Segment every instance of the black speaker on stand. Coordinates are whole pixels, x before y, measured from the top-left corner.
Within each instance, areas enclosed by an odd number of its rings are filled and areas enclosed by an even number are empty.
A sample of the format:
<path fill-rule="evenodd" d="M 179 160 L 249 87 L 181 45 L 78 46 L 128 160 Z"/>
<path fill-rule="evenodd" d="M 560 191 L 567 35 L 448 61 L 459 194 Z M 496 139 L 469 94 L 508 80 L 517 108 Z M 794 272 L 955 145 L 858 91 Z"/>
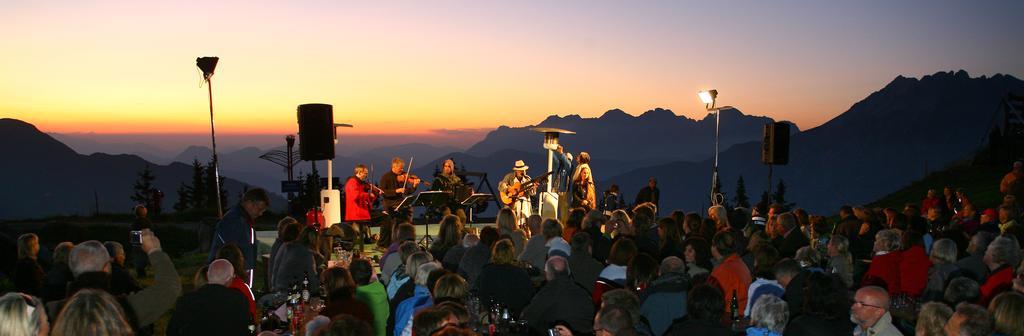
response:
<path fill-rule="evenodd" d="M 335 145 L 334 141 L 335 135 L 335 131 L 333 119 L 333 109 L 332 105 L 326 104 L 304 104 L 298 106 L 297 117 L 299 128 L 299 146 L 300 158 L 307 161 L 328 160 L 335 158 Z"/>
<path fill-rule="evenodd" d="M 784 165 L 788 164 L 789 158 L 789 142 L 790 124 L 781 122 L 768 123 L 764 126 L 762 150 L 761 155 L 761 162 L 769 166 L 768 181 L 768 193 L 771 194 L 773 186 L 772 171 L 773 165 Z"/>

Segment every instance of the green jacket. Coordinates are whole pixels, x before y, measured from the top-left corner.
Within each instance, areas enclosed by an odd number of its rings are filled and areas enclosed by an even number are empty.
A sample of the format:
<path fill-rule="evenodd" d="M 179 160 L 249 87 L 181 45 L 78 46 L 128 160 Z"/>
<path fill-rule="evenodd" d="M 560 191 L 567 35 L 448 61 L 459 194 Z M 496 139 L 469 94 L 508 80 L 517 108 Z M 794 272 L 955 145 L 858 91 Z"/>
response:
<path fill-rule="evenodd" d="M 389 305 L 388 298 L 385 287 L 378 281 L 371 281 L 369 284 L 357 287 L 356 292 L 356 298 L 367 305 L 370 309 L 374 317 L 374 328 L 376 336 L 384 336 L 389 315 Z"/>

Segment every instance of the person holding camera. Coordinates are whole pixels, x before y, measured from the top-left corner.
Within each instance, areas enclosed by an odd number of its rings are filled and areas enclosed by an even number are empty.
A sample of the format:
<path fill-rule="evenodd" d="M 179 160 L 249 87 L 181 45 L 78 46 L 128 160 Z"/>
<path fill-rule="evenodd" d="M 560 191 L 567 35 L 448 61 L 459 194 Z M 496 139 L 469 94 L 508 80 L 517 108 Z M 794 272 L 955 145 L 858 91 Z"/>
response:
<path fill-rule="evenodd" d="M 136 271 L 136 277 L 141 278 L 146 276 L 146 267 L 149 265 L 148 258 L 138 245 L 139 241 L 132 241 L 130 253 L 132 264 Z M 135 206 L 134 209 L 135 218 L 129 227 L 132 232 L 138 232 L 145 229 L 152 229 L 152 225 L 151 221 L 148 217 L 148 210 L 145 206 L 140 204 Z"/>

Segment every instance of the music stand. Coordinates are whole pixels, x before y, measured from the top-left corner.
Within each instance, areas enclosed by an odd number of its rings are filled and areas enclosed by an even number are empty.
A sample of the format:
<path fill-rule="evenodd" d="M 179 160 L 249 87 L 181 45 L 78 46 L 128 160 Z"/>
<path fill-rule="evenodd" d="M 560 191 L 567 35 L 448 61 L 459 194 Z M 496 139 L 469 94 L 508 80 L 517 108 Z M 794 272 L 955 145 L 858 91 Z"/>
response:
<path fill-rule="evenodd" d="M 485 203 L 490 200 L 494 198 L 493 194 L 481 193 L 474 193 L 466 199 L 460 202 L 461 205 L 469 209 L 469 215 L 468 220 L 471 224 L 473 221 L 473 207 L 478 204 Z"/>
<path fill-rule="evenodd" d="M 416 197 L 410 206 L 434 206 L 438 204 L 443 204 L 447 203 L 452 194 L 450 191 L 424 191 L 416 194 Z M 420 244 L 425 244 L 428 246 L 433 243 L 433 240 L 429 233 L 429 219 L 426 223 L 426 235 L 420 240 Z"/>

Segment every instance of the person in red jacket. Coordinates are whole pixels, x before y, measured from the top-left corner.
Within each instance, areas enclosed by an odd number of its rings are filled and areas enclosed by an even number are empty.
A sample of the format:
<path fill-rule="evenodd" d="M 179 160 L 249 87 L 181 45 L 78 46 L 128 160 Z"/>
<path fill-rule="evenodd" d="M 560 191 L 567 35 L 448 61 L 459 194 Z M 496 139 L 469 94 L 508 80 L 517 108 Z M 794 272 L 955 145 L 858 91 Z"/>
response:
<path fill-rule="evenodd" d="M 885 288 L 891 294 L 895 294 L 901 291 L 900 285 L 901 285 L 900 277 L 901 273 L 900 265 L 902 260 L 899 249 L 899 231 L 894 229 L 890 229 L 879 231 L 875 236 L 875 241 L 873 246 L 874 254 L 869 268 L 863 277 L 861 286 L 877 286 Z"/>
<path fill-rule="evenodd" d="M 354 175 L 347 179 L 344 187 L 345 201 L 345 210 L 344 221 L 352 224 L 354 229 L 365 234 L 363 227 L 369 224 L 371 218 L 370 213 L 370 209 L 374 201 L 378 196 L 378 189 L 365 181 L 368 175 L 368 170 L 365 165 L 359 164 L 354 168 Z"/>
<path fill-rule="evenodd" d="M 920 211 L 922 216 L 927 215 L 929 209 L 934 207 L 939 208 L 943 208 L 945 203 L 942 198 L 938 197 L 937 192 L 933 189 L 929 189 L 926 198 L 922 199 Z"/>
<path fill-rule="evenodd" d="M 900 292 L 912 298 L 918 298 L 922 295 L 927 284 L 929 269 L 932 264 L 924 248 L 922 233 L 914 230 L 908 230 L 903 233 L 902 238 L 902 244 L 905 248 L 901 252 L 901 258 L 899 266 L 900 273 Z"/>
<path fill-rule="evenodd" d="M 715 259 L 720 261 L 720 264 L 714 268 L 708 281 L 714 285 L 717 285 L 725 296 L 727 304 L 725 308 L 726 314 L 731 314 L 731 309 L 730 304 L 732 295 L 736 294 L 738 303 L 738 316 L 744 316 L 744 310 L 747 304 L 748 296 L 748 288 L 752 281 L 750 271 L 742 260 L 734 250 L 735 243 L 733 235 L 727 231 L 722 231 L 715 235 L 712 242 L 712 254 Z"/>
<path fill-rule="evenodd" d="M 986 307 L 994 297 L 999 294 L 1012 288 L 1014 277 L 1014 266 L 1020 262 L 1021 258 L 1019 244 L 1012 239 L 1004 236 L 999 236 L 988 247 L 983 258 L 983 261 L 991 272 L 984 283 L 980 288 L 981 296 L 979 303 Z"/>

